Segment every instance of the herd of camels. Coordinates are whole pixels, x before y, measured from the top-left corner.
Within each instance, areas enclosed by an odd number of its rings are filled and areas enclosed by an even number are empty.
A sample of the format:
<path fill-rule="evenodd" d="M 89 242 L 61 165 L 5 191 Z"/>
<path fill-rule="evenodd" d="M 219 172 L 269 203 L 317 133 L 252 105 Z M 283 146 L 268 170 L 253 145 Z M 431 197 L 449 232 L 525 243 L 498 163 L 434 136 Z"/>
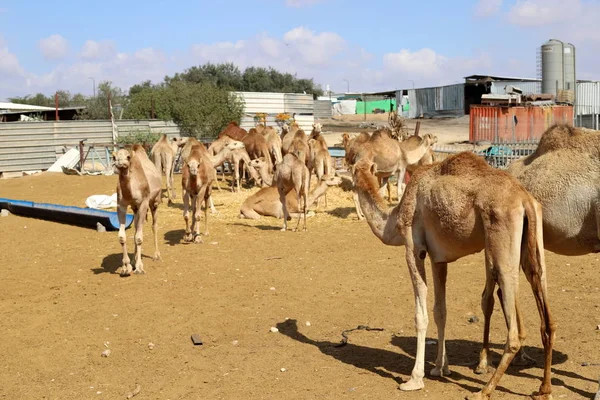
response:
<path fill-rule="evenodd" d="M 532 362 L 522 349 L 525 332 L 518 302 L 518 271 L 523 271 L 532 289 L 541 321 L 540 331 L 545 354 L 543 378 L 539 390 L 530 396 L 534 399 L 550 399 L 552 389 L 550 374 L 556 327 L 548 303 L 544 249 L 563 255 L 581 255 L 600 251 L 600 132 L 555 124 L 544 133 L 534 153 L 511 163 L 506 171 L 493 168 L 472 152 L 461 152 L 436 163 L 432 146 L 438 139 L 431 135 L 397 136 L 387 127 L 353 137 L 343 134 L 345 160 L 352 174 L 354 200 L 358 219 L 365 219 L 373 232 L 385 245 L 404 246 L 415 297 L 416 357 L 410 379 L 399 387 L 406 392 L 424 388 L 425 341 L 428 324 L 425 258 L 430 256 L 434 293 L 434 320 L 438 329 L 437 356 L 431 375 L 440 376 L 450 374 L 445 345 L 447 265 L 451 262 L 484 249 L 486 277 L 480 302 L 484 317 L 483 343 L 475 373 L 486 373 L 490 364 L 489 337 L 495 290 L 502 307 L 508 332 L 503 354 L 499 364 L 482 390 L 468 395 L 466 399 L 489 399 L 510 363 Z M 135 273 L 144 273 L 141 254 L 142 226 L 149 208 L 152 215 L 155 250 L 154 259 L 159 259 L 156 212 L 162 200 L 162 171 L 166 176 L 169 203 L 176 196 L 172 186 L 176 152 L 181 148 L 185 230 L 184 241 L 202 243 L 200 231 L 201 206 L 204 201 L 205 235 L 208 229 L 208 208 L 215 212 L 211 197 L 213 184 L 218 185 L 216 167 L 226 162 L 233 166 L 232 190 L 239 189 L 240 177 L 246 174 L 262 188 L 242 203 L 240 218 L 257 218 L 264 215 L 283 219 L 283 231 L 293 215 L 298 217 L 297 230 L 302 217 L 306 231 L 307 208 L 325 195 L 328 187 L 340 183 L 318 123 L 308 135 L 296 124 L 284 125 L 281 137 L 275 128 L 259 124 L 248 132 L 231 122 L 208 148 L 193 138 L 168 140 L 165 134 L 151 150 L 154 164 L 140 145 L 118 150 L 112 158 L 119 175 L 118 192 L 119 238 L 123 251 L 122 276 L 134 271 L 126 250 L 125 215 L 129 205 L 134 213 L 135 241 Z M 389 177 L 398 176 L 398 204 L 390 209 L 384 197 L 387 186 L 388 201 L 392 200 Z M 310 191 L 310 181 L 314 171 L 318 185 Z M 403 184 L 405 171 L 410 172 L 410 181 Z"/>

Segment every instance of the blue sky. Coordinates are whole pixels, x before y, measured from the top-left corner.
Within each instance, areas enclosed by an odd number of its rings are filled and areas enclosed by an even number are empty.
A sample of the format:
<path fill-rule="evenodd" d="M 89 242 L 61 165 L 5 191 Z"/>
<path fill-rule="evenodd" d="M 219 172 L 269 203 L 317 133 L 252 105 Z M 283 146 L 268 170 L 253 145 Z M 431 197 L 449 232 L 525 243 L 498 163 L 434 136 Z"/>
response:
<path fill-rule="evenodd" d="M 597 1 L 565 0 L 476 0 L 401 2 L 377 2 L 329 0 L 231 0 L 221 3 L 213 1 L 116 1 L 88 2 L 66 0 L 50 5 L 47 1 L 0 0 L 0 99 L 37 92 L 50 93 L 62 89 L 90 94 L 92 90 L 91 76 L 97 81 L 110 80 L 124 89 L 147 78 L 157 82 L 167 75 L 208 61 L 217 62 L 231 61 L 243 68 L 250 65 L 269 66 L 295 73 L 300 77 L 310 77 L 336 91 L 345 90 L 347 78 L 352 91 L 383 90 L 412 87 L 412 81 L 419 87 L 460 82 L 464 76 L 476 73 L 536 77 L 536 50 L 546 39 L 557 38 L 577 46 L 577 72 L 579 78 L 600 79 L 596 69 L 600 39 L 596 22 L 600 16 L 600 6 Z"/>

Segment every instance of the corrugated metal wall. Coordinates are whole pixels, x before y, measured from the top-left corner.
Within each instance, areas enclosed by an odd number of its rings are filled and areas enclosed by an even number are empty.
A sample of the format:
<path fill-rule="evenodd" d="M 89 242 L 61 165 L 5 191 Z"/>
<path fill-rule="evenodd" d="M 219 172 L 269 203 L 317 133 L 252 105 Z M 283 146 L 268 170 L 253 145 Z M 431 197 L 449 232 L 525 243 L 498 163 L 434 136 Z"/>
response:
<path fill-rule="evenodd" d="M 301 129 L 308 133 L 312 130 L 312 125 L 314 122 L 314 115 L 296 115 L 295 119 L 298 123 Z M 255 127 L 256 124 L 254 120 L 253 116 L 243 116 L 240 126 L 244 129 L 249 130 Z M 280 129 L 275 121 L 275 116 L 267 116 L 266 121 L 267 126 L 274 126 Z"/>
<path fill-rule="evenodd" d="M 491 94 L 505 94 L 505 86 L 511 85 L 520 88 L 523 92 L 523 94 L 537 94 L 541 93 L 541 82 L 526 82 L 504 81 L 492 81 L 491 89 L 490 90 Z"/>
<path fill-rule="evenodd" d="M 575 110 L 575 121 L 578 126 L 583 126 L 594 129 L 600 129 L 596 121 L 597 119 L 596 115 L 600 114 L 600 82 L 581 82 L 577 84 L 577 88 Z"/>
<path fill-rule="evenodd" d="M 80 140 L 87 139 L 86 145 L 92 144 L 107 145 L 112 143 L 112 126 L 110 121 L 62 121 L 52 122 L 22 122 L 0 123 L 0 172 L 9 172 L 29 170 L 48 169 L 64 152 L 64 147 L 70 148 L 78 145 Z M 178 127 L 172 122 L 140 120 L 120 120 L 116 122 L 119 135 L 125 135 L 136 130 L 149 130 L 154 133 L 165 133 L 171 137 L 180 136 Z M 103 160 L 105 160 L 103 149 L 96 149 Z"/>
<path fill-rule="evenodd" d="M 314 103 L 314 117 L 317 118 L 331 118 L 332 116 L 332 102 L 329 100 L 315 100 Z"/>
<path fill-rule="evenodd" d="M 417 118 L 422 114 L 429 117 L 442 116 L 457 116 L 464 115 L 464 84 L 455 84 L 446 86 L 408 90 L 409 104 L 409 109 L 408 118 Z"/>
<path fill-rule="evenodd" d="M 312 95 L 306 94 L 284 93 L 241 92 L 236 92 L 236 94 L 244 99 L 245 105 L 245 114 L 242 119 L 241 123 L 241 127 L 248 130 L 255 126 L 254 117 L 257 113 L 268 113 L 266 124 L 272 126 L 276 126 L 275 120 L 275 116 L 280 113 L 286 113 L 290 115 L 296 114 L 295 118 L 303 130 L 311 130 L 314 122 L 314 103 Z M 307 115 L 298 115 L 300 114 L 309 114 Z"/>
<path fill-rule="evenodd" d="M 284 112 L 291 114 L 295 113 L 300 114 L 313 114 L 314 106 L 314 101 L 312 95 L 304 94 L 286 93 L 284 96 Z"/>

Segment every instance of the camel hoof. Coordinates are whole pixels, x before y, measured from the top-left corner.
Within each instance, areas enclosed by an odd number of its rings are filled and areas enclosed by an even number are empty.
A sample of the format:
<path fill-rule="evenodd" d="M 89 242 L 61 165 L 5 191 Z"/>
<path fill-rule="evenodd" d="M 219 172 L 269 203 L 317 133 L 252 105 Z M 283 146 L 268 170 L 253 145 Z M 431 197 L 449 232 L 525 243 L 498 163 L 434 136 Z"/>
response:
<path fill-rule="evenodd" d="M 474 373 L 480 375 L 485 374 L 489 372 L 489 368 L 488 366 L 484 364 L 479 364 L 474 371 Z"/>
<path fill-rule="evenodd" d="M 162 260 L 160 253 L 157 252 L 152 259 L 154 260 L 152 261 L 158 261 Z"/>
<path fill-rule="evenodd" d="M 137 265 L 135 271 L 134 269 L 134 274 L 139 275 L 144 275 L 145 273 L 145 269 L 144 271 L 143 267 L 137 267 Z"/>
<path fill-rule="evenodd" d="M 193 235 L 190 233 L 185 233 L 183 237 L 183 241 L 187 242 L 191 242 L 193 239 Z"/>
<path fill-rule="evenodd" d="M 205 236 L 209 236 L 209 232 L 207 231 L 202 234 Z"/>
<path fill-rule="evenodd" d="M 549 394 L 540 394 L 537 392 L 529 396 L 534 400 L 552 400 L 552 395 L 548 393 Z"/>
<path fill-rule="evenodd" d="M 466 396 L 465 395 L 465 400 L 489 400 L 490 398 L 490 396 L 483 395 L 481 391 L 479 392 L 470 394 Z"/>
<path fill-rule="evenodd" d="M 196 244 L 203 243 L 203 241 L 200 235 L 198 235 L 194 237 L 193 242 L 194 243 Z"/>
<path fill-rule="evenodd" d="M 447 366 L 442 368 L 435 367 L 430 371 L 430 375 L 436 377 L 450 376 L 451 372 Z"/>
<path fill-rule="evenodd" d="M 124 264 L 121 269 L 120 276 L 124 277 L 126 276 L 130 276 L 131 273 L 133 269 L 131 265 L 132 264 Z"/>
<path fill-rule="evenodd" d="M 417 380 L 413 379 L 410 379 L 410 380 L 406 382 L 399 385 L 399 389 L 403 391 L 413 391 L 422 389 L 424 387 L 424 383 L 422 379 Z"/>

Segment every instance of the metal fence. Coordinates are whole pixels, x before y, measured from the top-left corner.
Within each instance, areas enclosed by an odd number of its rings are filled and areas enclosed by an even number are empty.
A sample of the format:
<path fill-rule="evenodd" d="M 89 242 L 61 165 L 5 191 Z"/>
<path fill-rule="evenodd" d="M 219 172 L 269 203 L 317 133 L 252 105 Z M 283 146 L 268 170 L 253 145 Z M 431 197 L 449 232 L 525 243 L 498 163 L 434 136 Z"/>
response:
<path fill-rule="evenodd" d="M 454 154 L 466 151 L 471 152 L 484 158 L 489 165 L 495 168 L 501 169 L 505 169 L 514 161 L 528 155 L 534 153 L 538 144 L 537 140 L 532 142 L 516 142 L 498 143 L 487 146 L 472 146 L 468 147 L 448 145 L 441 145 L 435 144 L 433 148 L 435 155 L 437 161 L 441 161 Z"/>
<path fill-rule="evenodd" d="M 332 116 L 332 102 L 329 100 L 315 100 L 314 103 L 314 117 L 317 118 L 331 118 Z"/>
<path fill-rule="evenodd" d="M 412 89 L 408 89 L 409 107 L 408 118 L 416 118 L 420 116 L 429 117 L 460 116 L 464 115 L 464 90 L 465 84 L 459 84 L 428 88 Z"/>

